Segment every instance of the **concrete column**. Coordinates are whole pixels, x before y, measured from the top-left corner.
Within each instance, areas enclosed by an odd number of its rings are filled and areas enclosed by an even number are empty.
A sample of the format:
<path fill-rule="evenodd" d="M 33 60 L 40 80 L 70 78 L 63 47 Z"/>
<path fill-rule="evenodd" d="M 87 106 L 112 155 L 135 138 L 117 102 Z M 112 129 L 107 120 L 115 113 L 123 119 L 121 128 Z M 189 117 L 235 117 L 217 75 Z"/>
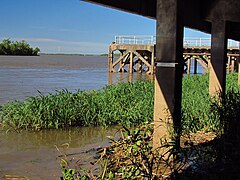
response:
<path fill-rule="evenodd" d="M 234 73 L 235 71 L 235 58 L 233 56 L 231 59 L 231 73 Z"/>
<path fill-rule="evenodd" d="M 130 73 L 128 75 L 128 82 L 132 82 L 133 80 L 133 75 L 134 74 Z"/>
<path fill-rule="evenodd" d="M 133 72 L 133 52 L 130 52 L 130 57 L 129 61 L 130 59 L 129 66 L 129 73 L 132 74 Z"/>
<path fill-rule="evenodd" d="M 187 64 L 187 74 L 190 75 L 191 63 L 191 58 L 189 58 Z"/>
<path fill-rule="evenodd" d="M 113 63 L 113 59 L 114 55 L 113 57 L 113 52 L 111 48 L 112 47 L 109 47 L 109 51 L 108 60 L 108 70 L 109 72 L 113 72 L 112 70 L 113 68 L 112 67 Z"/>
<path fill-rule="evenodd" d="M 156 52 L 156 59 L 157 65 L 156 69 L 155 82 L 154 110 L 154 127 L 153 142 L 154 148 L 159 147 L 163 143 L 165 143 L 160 140 L 170 139 L 169 128 L 174 127 L 175 130 L 179 130 L 181 122 L 181 106 L 182 84 L 183 69 L 184 65 L 183 58 L 183 32 L 182 13 L 183 15 L 182 0 L 157 0 L 157 12 L 156 17 L 157 21 Z M 179 136 L 175 136 L 174 138 L 176 141 L 178 147 L 179 145 Z"/>
<path fill-rule="evenodd" d="M 227 67 L 227 73 L 231 72 L 230 71 L 230 66 L 231 60 L 231 56 L 228 56 Z"/>
<path fill-rule="evenodd" d="M 211 95 L 215 95 L 220 92 L 225 93 L 226 79 L 226 72 L 227 52 L 227 25 L 226 21 L 220 20 L 216 20 L 212 22 L 212 30 L 211 51 L 210 71 L 209 90 L 209 94 Z"/>
<path fill-rule="evenodd" d="M 113 83 L 113 74 L 114 73 L 110 72 L 108 74 L 108 85 L 112 85 Z"/>
<path fill-rule="evenodd" d="M 194 74 L 197 74 L 197 61 L 195 56 L 194 59 Z"/>

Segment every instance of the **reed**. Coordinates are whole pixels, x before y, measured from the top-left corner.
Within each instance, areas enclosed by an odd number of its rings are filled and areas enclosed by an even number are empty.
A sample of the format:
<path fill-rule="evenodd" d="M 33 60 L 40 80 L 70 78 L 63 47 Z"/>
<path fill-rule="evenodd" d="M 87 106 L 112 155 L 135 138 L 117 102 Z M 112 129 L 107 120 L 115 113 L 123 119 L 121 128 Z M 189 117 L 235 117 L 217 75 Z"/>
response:
<path fill-rule="evenodd" d="M 209 131 L 215 131 L 215 132 L 219 130 L 220 122 L 219 115 L 217 111 L 212 111 L 212 107 L 216 102 L 216 97 L 210 97 L 208 92 L 209 86 L 209 77 L 207 73 L 206 75 L 186 76 L 183 78 L 183 82 L 182 115 L 182 128 L 184 133 L 191 132 L 195 132 L 200 130 Z M 228 74 L 226 81 L 226 94 L 231 94 L 232 91 L 239 92 L 237 81 L 237 77 L 238 78 L 237 74 Z M 216 96 L 218 97 L 218 93 Z"/>
<path fill-rule="evenodd" d="M 38 130 L 48 128 L 61 128 L 73 126 L 106 126 L 119 124 L 129 126 L 134 125 L 138 125 L 144 122 L 152 121 L 153 117 L 154 88 L 152 81 L 140 81 L 132 83 L 121 83 L 116 85 L 108 86 L 98 90 L 71 92 L 65 89 L 45 96 L 40 94 L 38 97 L 31 97 L 23 101 L 16 101 L 3 104 L 0 110 L 0 121 L 3 127 L 11 127 L 15 129 L 29 129 Z M 212 100 L 209 98 L 208 91 L 208 75 L 185 76 L 183 79 L 182 122 L 183 132 L 203 130 L 210 131 L 216 131 L 219 125 L 219 121 L 216 120 L 211 109 Z M 227 90 L 231 87 L 236 91 L 238 91 L 237 80 L 237 75 L 227 75 Z"/>
<path fill-rule="evenodd" d="M 119 84 L 115 86 L 108 86 L 98 91 L 93 90 L 91 91 L 80 91 L 73 93 L 66 90 L 57 91 L 55 94 L 50 94 L 46 96 L 41 95 L 36 97 L 31 97 L 22 102 L 18 101 L 10 102 L 3 105 L 0 112 L 0 118 L 3 126 L 13 127 L 15 129 L 32 129 L 37 130 L 45 128 L 60 128 L 72 126 L 94 126 L 98 125 L 107 126 L 117 124 L 123 124 L 128 126 L 133 124 L 137 124 L 149 120 L 153 113 L 152 106 L 153 108 L 153 93 L 152 82 L 142 82 L 140 81 L 135 83 Z"/>

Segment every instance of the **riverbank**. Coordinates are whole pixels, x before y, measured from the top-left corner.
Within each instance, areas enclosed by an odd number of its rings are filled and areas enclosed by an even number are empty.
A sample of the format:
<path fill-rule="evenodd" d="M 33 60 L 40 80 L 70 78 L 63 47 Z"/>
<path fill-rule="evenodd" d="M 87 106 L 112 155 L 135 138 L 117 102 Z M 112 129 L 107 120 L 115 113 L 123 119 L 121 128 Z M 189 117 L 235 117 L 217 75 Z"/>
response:
<path fill-rule="evenodd" d="M 62 128 L 54 131 L 61 132 L 63 127 L 76 126 L 106 126 L 112 124 L 139 125 L 145 122 L 152 120 L 153 98 L 153 82 L 149 81 L 140 81 L 132 83 L 125 83 L 106 87 L 100 90 L 86 91 L 81 91 L 74 93 L 63 90 L 55 94 L 29 98 L 21 102 L 16 102 L 3 105 L 1 112 L 4 127 L 21 130 L 25 129 L 42 130 L 40 131 L 27 131 L 27 132 L 36 134 L 37 140 L 40 137 L 38 133 L 50 132 L 53 130 L 44 130 L 45 127 L 40 127 L 41 123 L 48 128 L 56 128 L 54 123 L 59 123 L 57 128 Z M 183 127 L 183 134 L 187 137 L 191 136 L 195 140 L 201 136 L 200 141 L 207 135 L 209 141 L 217 135 L 222 133 L 223 127 L 219 119 L 219 114 L 223 117 L 230 123 L 225 127 L 231 127 L 230 132 L 236 132 L 239 126 L 238 121 L 240 109 L 240 95 L 237 83 L 237 74 L 231 74 L 227 76 L 227 94 L 225 104 L 221 107 L 209 98 L 208 91 L 208 75 L 203 75 L 185 76 L 183 80 L 183 117 L 182 121 Z M 16 160 L 11 160 L 12 155 L 5 153 L 11 150 L 2 148 L 5 163 L 0 163 L 0 175 L 12 174 L 9 172 L 20 172 L 16 174 L 36 177 L 43 172 L 48 171 L 44 168 L 34 169 L 24 174 L 25 170 L 22 165 L 23 159 L 20 158 L 20 164 L 12 166 L 11 161 L 15 164 Z M 195 144 L 188 140 L 184 144 L 190 146 L 193 151 L 185 150 L 196 155 L 196 148 L 205 147 L 199 151 L 199 159 L 215 160 L 215 155 L 219 156 L 215 150 L 219 149 L 219 146 L 215 146 L 214 142 L 204 145 Z M 39 167 L 39 163 L 46 167 L 46 157 L 38 159 L 37 158 L 29 159 L 29 154 L 24 151 L 29 148 L 28 144 L 29 140 L 18 142 L 27 156 L 25 164 L 29 167 L 35 165 Z M 145 152 L 146 148 L 150 150 L 152 146 L 148 146 L 151 137 L 147 136 L 145 144 L 139 145 L 138 138 L 130 139 L 126 138 L 126 150 L 133 146 L 138 148 L 139 152 Z M 56 157 L 57 150 L 50 149 L 56 153 L 51 155 L 52 164 L 47 167 L 55 167 L 54 177 L 59 177 L 60 173 L 59 161 L 53 160 L 52 157 Z M 38 147 L 37 154 L 43 154 L 47 152 L 41 148 L 46 146 L 34 140 Z M 75 141 L 72 134 L 68 132 L 62 133 L 68 138 L 66 142 L 74 143 Z M 86 137 L 75 132 L 76 139 L 90 141 L 86 131 L 85 133 Z M 49 146 L 56 144 L 54 139 L 43 136 L 40 140 L 48 140 Z M 0 141 L 2 147 L 6 147 L 5 143 L 10 142 L 6 134 Z M 86 165 L 90 161 L 84 159 L 81 155 L 74 159 L 81 164 L 83 161 Z M 64 121 L 60 121 L 63 116 L 66 120 L 70 119 L 79 124 L 70 123 L 64 125 Z M 10 164 L 15 170 L 4 171 L 4 164 Z M 114 153 L 123 154 L 117 158 L 120 159 L 125 155 L 122 150 L 117 148 Z M 16 146 L 16 137 L 22 137 L 23 132 L 11 137 L 15 140 L 12 146 Z M 225 145 L 226 141 L 221 140 L 216 143 Z M 227 150 L 226 154 L 235 154 L 234 151 Z M 78 152 L 78 149 L 71 149 L 70 147 L 69 152 Z M 236 148 L 237 144 L 233 142 L 230 146 Z M 65 141 L 65 140 L 58 143 L 60 148 Z M 143 138 L 141 133 L 136 136 L 130 136 Z M 138 133 L 137 128 L 130 133 Z M 197 162 L 196 159 L 190 159 L 190 162 Z M 210 167 L 217 169 L 218 164 Z M 84 152 L 81 147 L 84 157 L 88 149 Z M 71 159 L 71 162 L 75 162 L 70 156 L 67 160 Z M 189 177 L 198 177 L 194 175 L 190 174 Z M 101 116 L 103 121 L 97 121 Z M 200 164 L 206 167 L 209 164 Z M 82 118 L 88 116 L 89 120 Z M 135 159 L 139 157 L 130 155 Z M 74 120 L 73 117 L 81 117 Z M 19 147 L 17 147 L 17 153 L 19 153 Z M 208 132 L 213 132 L 214 136 Z M 57 134 L 57 138 L 62 138 Z M 152 151 L 148 151 L 150 156 Z M 83 128 L 77 127 L 78 130 Z M 197 132 L 197 136 L 193 135 Z M 208 148 L 210 144 L 210 152 Z M 127 175 L 129 171 L 125 171 Z M 144 133 L 148 131 L 141 131 Z M 56 171 L 57 166 L 59 169 Z"/>
<path fill-rule="evenodd" d="M 140 81 L 132 83 L 122 83 L 111 86 L 107 86 L 99 90 L 71 92 L 67 90 L 58 91 L 56 94 L 42 95 L 35 97 L 31 97 L 22 102 L 18 101 L 8 103 L 3 105 L 0 112 L 0 118 L 4 127 L 11 127 L 15 129 L 25 129 L 36 130 L 52 128 L 59 128 L 80 126 L 107 126 L 120 124 L 123 125 L 130 126 L 152 121 L 153 111 L 153 98 L 154 90 L 152 81 Z M 182 104 L 183 108 L 182 117 L 182 124 L 183 132 L 195 132 L 199 130 L 212 131 L 218 131 L 219 121 L 214 120 L 216 118 L 211 109 L 211 100 L 208 94 L 208 75 L 203 75 L 201 76 L 185 76 L 183 79 L 183 97 Z M 237 75 L 231 74 L 227 76 L 227 90 L 234 89 L 232 90 L 238 92 L 237 79 Z"/>

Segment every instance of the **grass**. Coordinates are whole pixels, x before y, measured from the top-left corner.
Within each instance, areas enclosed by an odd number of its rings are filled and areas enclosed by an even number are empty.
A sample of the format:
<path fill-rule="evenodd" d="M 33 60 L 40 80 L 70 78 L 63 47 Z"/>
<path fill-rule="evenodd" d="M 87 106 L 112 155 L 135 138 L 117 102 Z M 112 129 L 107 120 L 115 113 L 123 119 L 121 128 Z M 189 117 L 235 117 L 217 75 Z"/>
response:
<path fill-rule="evenodd" d="M 132 83 L 121 83 L 117 85 L 107 86 L 97 91 L 79 91 L 75 93 L 66 90 L 58 91 L 54 94 L 50 94 L 46 96 L 40 95 L 36 97 L 31 97 L 22 102 L 18 101 L 10 102 L 3 105 L 0 110 L 0 120 L 3 127 L 11 127 L 15 129 L 30 129 L 36 130 L 52 128 L 61 128 L 73 126 L 106 126 L 120 124 L 128 126 L 132 125 L 136 125 L 153 120 L 153 99 L 154 95 L 153 82 L 149 81 L 139 81 Z M 217 131 L 219 123 L 211 110 L 211 100 L 208 94 L 208 75 L 204 75 L 200 76 L 197 75 L 193 76 L 185 76 L 183 79 L 183 97 L 182 104 L 183 108 L 182 113 L 182 118 L 183 132 L 196 131 L 203 129 L 207 131 Z M 238 91 L 237 80 L 237 75 L 227 75 L 227 90 Z"/>
<path fill-rule="evenodd" d="M 195 132 L 200 130 L 211 131 L 218 131 L 220 123 L 218 116 L 212 109 L 212 105 L 215 101 L 215 98 L 210 98 L 208 93 L 209 85 L 209 75 L 203 75 L 201 76 L 197 75 L 195 76 L 185 76 L 183 80 L 182 111 L 182 121 L 183 131 L 188 132 Z M 238 78 L 237 74 L 228 74 L 226 81 L 226 93 L 231 92 L 239 93 L 239 89 L 237 83 L 237 78 Z"/>
<path fill-rule="evenodd" d="M 183 118 L 185 134 L 181 139 L 182 145 L 178 148 L 176 142 L 172 141 L 165 142 L 163 145 L 156 149 L 153 148 L 153 124 L 145 124 L 131 129 L 124 127 L 120 131 L 119 140 L 109 139 L 112 141 L 111 145 L 102 149 L 101 154 L 96 162 L 91 162 L 92 167 L 88 169 L 83 168 L 82 164 L 80 159 L 74 163 L 68 164 L 69 160 L 63 158 L 61 165 L 64 179 L 70 178 L 75 179 L 106 179 L 110 180 L 117 179 L 207 179 L 236 179 L 240 179 L 240 165 L 239 161 L 240 157 L 240 134 L 239 130 L 240 126 L 240 93 L 236 83 L 236 76 L 228 75 L 228 90 L 224 96 L 220 96 L 210 99 L 207 93 L 207 77 L 202 76 L 186 77 L 184 80 L 185 90 L 194 96 L 182 100 L 190 106 L 183 108 L 190 108 L 189 118 L 183 109 L 184 120 Z M 194 131 L 199 129 L 204 130 L 210 130 L 219 131 L 216 133 L 206 133 L 202 131 L 195 133 L 190 133 L 190 127 L 187 125 L 192 125 Z M 100 165 L 97 172 L 92 171 L 96 169 L 96 165 Z M 190 90 L 192 86 L 195 82 L 194 90 Z M 230 89 L 229 83 L 235 83 Z M 200 111 L 201 108 L 206 111 Z M 199 116 L 196 122 L 197 115 Z"/>
<path fill-rule="evenodd" d="M 72 126 L 95 126 L 99 125 L 106 126 L 117 124 L 122 124 L 129 125 L 141 123 L 141 121 L 145 121 L 149 120 L 153 113 L 152 106 L 153 108 L 153 86 L 152 82 L 139 82 L 126 84 L 119 84 L 115 86 L 108 86 L 98 91 L 80 91 L 73 93 L 66 90 L 59 91 L 54 94 L 50 94 L 46 96 L 41 95 L 36 97 L 29 98 L 22 102 L 18 101 L 12 102 L 5 104 L 1 107 L 0 116 L 3 126 L 9 126 L 18 129 L 32 129 L 37 130 L 45 128 L 60 128 Z"/>

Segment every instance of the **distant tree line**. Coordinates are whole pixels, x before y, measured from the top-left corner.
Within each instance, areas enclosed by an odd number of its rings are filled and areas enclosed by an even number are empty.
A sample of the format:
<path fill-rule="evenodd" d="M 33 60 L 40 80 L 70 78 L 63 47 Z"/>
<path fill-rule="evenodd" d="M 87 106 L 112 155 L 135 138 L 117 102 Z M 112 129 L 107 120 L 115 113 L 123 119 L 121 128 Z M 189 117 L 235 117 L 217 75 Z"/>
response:
<path fill-rule="evenodd" d="M 12 41 L 9 39 L 3 39 L 1 43 L 0 44 L 0 55 L 16 55 L 33 56 L 37 56 L 40 51 L 41 50 L 37 47 L 35 48 L 29 47 L 31 46 L 24 41 L 25 40 L 19 41 Z"/>

